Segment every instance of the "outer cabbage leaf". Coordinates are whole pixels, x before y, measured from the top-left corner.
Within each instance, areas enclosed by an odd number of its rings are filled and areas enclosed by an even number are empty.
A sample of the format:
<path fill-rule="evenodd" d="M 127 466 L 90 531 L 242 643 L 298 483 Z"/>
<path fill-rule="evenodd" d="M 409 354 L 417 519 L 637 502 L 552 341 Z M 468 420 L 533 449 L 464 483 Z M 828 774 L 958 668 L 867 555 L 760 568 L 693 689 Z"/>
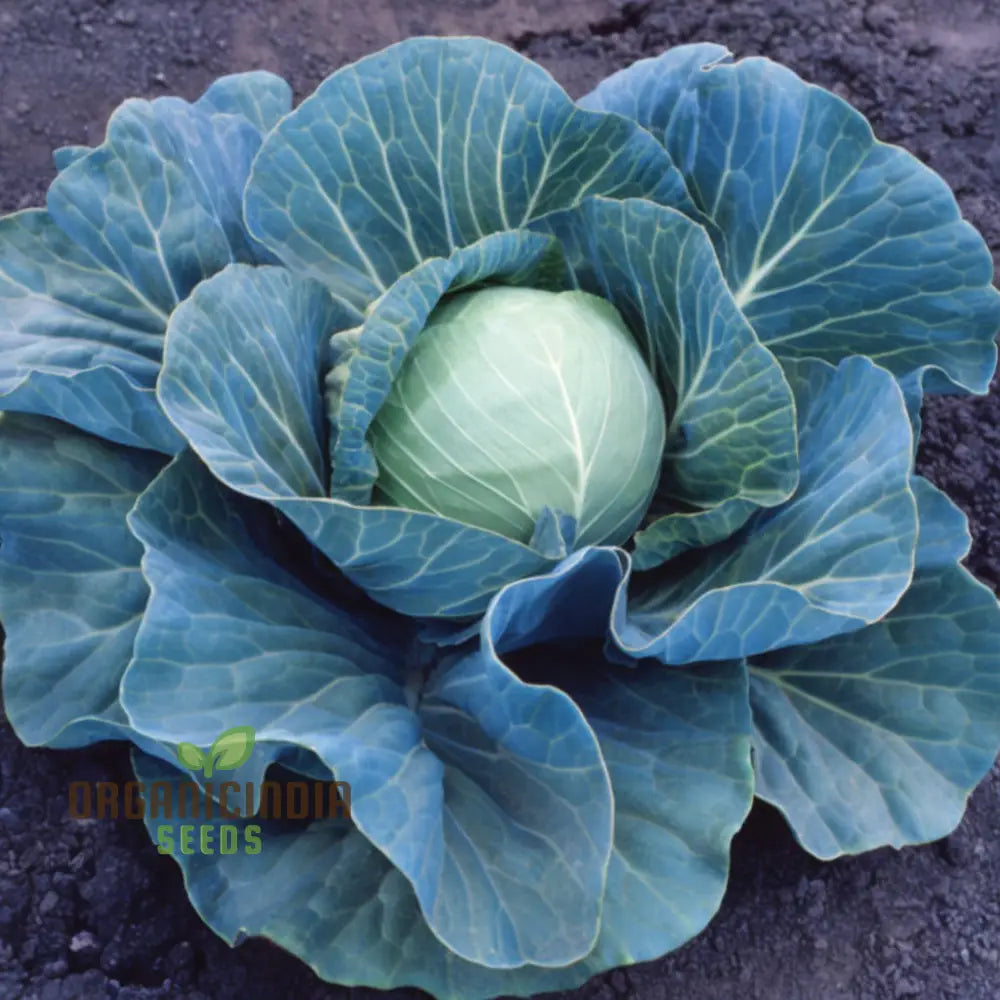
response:
<path fill-rule="evenodd" d="M 236 826 L 242 844 L 248 824 L 259 829 L 260 853 L 172 855 L 182 870 L 189 898 L 203 920 L 228 943 L 235 946 L 251 935 L 267 937 L 307 963 L 321 978 L 345 986 L 361 985 L 384 989 L 413 985 L 431 992 L 439 1000 L 474 1000 L 502 995 L 528 996 L 540 989 L 574 988 L 593 975 L 582 962 L 560 969 L 495 969 L 465 961 L 443 946 L 427 926 L 410 882 L 353 824 L 335 819 L 304 823 L 214 818 L 203 822 L 214 827 Z M 179 783 L 180 772 L 137 752 L 132 760 L 139 781 Z M 165 826 L 177 843 L 183 819 L 154 819 L 146 815 L 146 826 L 154 841 Z"/>
<path fill-rule="evenodd" d="M 913 454 L 916 459 L 922 426 L 922 408 L 925 394 L 934 383 L 935 379 L 935 369 L 931 366 L 923 366 L 915 369 L 898 380 L 906 403 L 908 416 L 910 420 L 914 440 Z"/>
<path fill-rule="evenodd" d="M 614 838 L 599 940 L 585 962 L 591 972 L 652 958 L 681 945 L 705 926 L 720 904 L 727 880 L 729 843 L 749 810 L 753 784 L 749 753 L 749 722 L 744 665 L 736 661 L 700 665 L 684 671 L 667 670 L 652 660 L 621 666 L 602 655 L 602 644 L 615 600 L 627 574 L 628 559 L 619 549 L 591 548 L 574 553 L 548 574 L 509 585 L 492 601 L 481 632 L 501 635 L 495 649 L 529 679 L 554 684 L 576 701 L 596 734 L 610 775 L 615 804 Z"/>
<path fill-rule="evenodd" d="M 58 148 L 53 151 L 53 161 L 57 171 L 63 170 L 91 151 L 92 147 L 84 145 L 69 145 Z"/>
<path fill-rule="evenodd" d="M 249 121 L 262 133 L 269 131 L 292 108 L 292 91 L 286 81 L 269 71 L 257 70 L 223 76 L 216 79 L 195 103 L 197 108 L 211 113 L 239 115 Z M 53 157 L 57 171 L 61 171 L 92 151 L 92 147 L 84 145 L 68 145 L 54 150 Z"/>
<path fill-rule="evenodd" d="M 867 355 L 899 376 L 921 366 L 934 366 L 931 389 L 986 392 L 998 359 L 994 337 L 1000 325 L 1000 295 L 992 286 L 992 258 L 980 234 L 961 218 L 955 199 L 943 180 L 904 149 L 877 142 L 866 119 L 833 93 L 806 83 L 786 68 L 759 57 L 728 64 L 720 46 L 682 46 L 613 74 L 580 102 L 583 107 L 627 114 L 659 138 L 681 171 L 699 219 L 706 219 L 734 296 L 763 341 L 782 359 L 815 356 L 834 363 L 853 354 Z"/>
<path fill-rule="evenodd" d="M 443 257 L 492 233 L 520 228 L 539 215 L 576 204 L 588 195 L 649 197 L 671 204 L 688 204 L 680 177 L 661 147 L 636 125 L 619 117 L 581 111 L 542 68 L 504 46 L 478 38 L 415 38 L 393 46 L 336 71 L 267 137 L 245 193 L 249 230 L 292 269 L 320 280 L 361 315 L 397 278 L 432 257 Z"/>
<path fill-rule="evenodd" d="M 267 71 L 252 71 L 223 76 L 215 80 L 198 100 L 194 106 L 209 112 L 241 116 L 253 124 L 260 134 L 268 133 L 292 108 L 292 90 L 288 83 L 280 77 Z"/>
<path fill-rule="evenodd" d="M 55 416 L 114 442 L 168 452 L 177 449 L 181 439 L 159 409 L 154 390 L 167 314 L 150 304 L 120 275 L 104 267 L 94 256 L 71 241 L 43 210 L 29 210 L 0 218 L 0 407 Z"/>
<path fill-rule="evenodd" d="M 924 479 L 913 482 L 920 509 L 920 537 L 913 585 L 883 620 L 859 631 L 815 645 L 786 650 L 750 661 L 758 795 L 780 808 L 803 846 L 821 859 L 887 845 L 898 846 L 934 840 L 950 832 L 960 822 L 969 794 L 992 766 L 1000 739 L 1000 610 L 991 592 L 957 563 L 968 549 L 968 536 L 962 512 Z"/>
<path fill-rule="evenodd" d="M 876 621 L 895 605 L 911 580 L 917 533 L 916 503 L 909 486 L 912 438 L 902 393 L 890 373 L 857 356 L 841 362 L 837 369 L 817 359 L 785 363 L 797 406 L 801 480 L 796 494 L 785 504 L 754 514 L 740 533 L 697 556 L 688 567 L 671 566 L 670 576 L 649 573 L 637 578 L 628 593 L 623 586 L 615 610 L 613 634 L 616 644 L 630 656 L 654 656 L 673 664 L 747 656 L 787 646 L 814 642 Z"/>
<path fill-rule="evenodd" d="M 672 122 L 679 102 L 686 99 L 689 91 L 697 89 L 701 77 L 716 65 L 732 63 L 732 54 L 723 44 L 700 42 L 674 46 L 657 56 L 637 60 L 626 67 L 609 75 L 594 90 L 580 98 L 578 102 L 582 107 L 615 112 L 636 121 L 662 141 Z"/>
<path fill-rule="evenodd" d="M 260 855 L 178 855 L 193 904 L 213 929 L 234 944 L 247 933 L 265 935 L 304 959 L 326 980 L 386 988 L 414 984 L 445 1000 L 469 1000 L 501 994 L 521 996 L 574 986 L 613 965 L 650 958 L 678 945 L 700 929 L 718 906 L 725 885 L 729 841 L 745 816 L 752 795 L 745 671 L 739 663 L 705 665 L 680 673 L 649 664 L 620 669 L 601 661 L 598 647 L 564 651 L 559 674 L 569 680 L 588 709 L 608 767 L 616 802 L 614 836 L 600 936 L 592 952 L 581 961 L 562 968 L 489 969 L 460 959 L 430 933 L 408 882 L 352 825 L 332 820 L 297 826 L 262 823 Z M 550 574 L 513 584 L 495 598 L 481 627 L 486 655 L 527 665 L 522 655 L 539 658 L 548 672 L 555 647 L 537 643 L 600 631 L 623 574 L 622 556 L 612 549 L 590 549 L 575 553 Z M 439 739 L 469 732 L 467 718 L 458 708 L 458 700 L 502 719 L 507 704 L 484 691 L 469 665 L 483 659 L 484 651 L 457 660 L 429 681 L 424 697 L 431 715 L 440 716 Z M 141 780 L 171 780 L 171 773 L 144 758 L 135 759 Z M 146 820 L 153 836 L 158 821 Z M 492 767 L 486 758 L 477 767 Z"/>
<path fill-rule="evenodd" d="M 177 98 L 163 97 L 152 102 L 129 99 L 112 114 L 104 143 L 59 173 L 48 191 L 47 206 L 54 221 L 76 244 L 90 252 L 107 269 L 122 276 L 152 308 L 167 314 L 201 281 L 233 261 L 255 262 L 258 250 L 243 225 L 241 196 L 252 160 L 260 145 L 260 132 L 242 116 L 211 114 Z"/>
<path fill-rule="evenodd" d="M 122 685 L 122 701 L 136 730 L 152 739 L 203 745 L 233 725 L 252 725 L 261 742 L 305 747 L 351 787 L 351 809 L 359 829 L 406 875 L 435 934 L 457 953 L 493 967 L 565 964 L 588 953 L 595 937 L 610 845 L 612 808 L 608 780 L 595 738 L 571 701 L 558 690 L 526 686 L 491 656 L 465 656 L 421 699 L 421 663 L 406 656 L 410 624 L 371 605 L 342 608 L 303 582 L 297 563 L 285 564 L 269 508 L 229 492 L 189 453 L 184 453 L 153 482 L 130 516 L 131 527 L 146 547 L 143 569 L 153 592 L 136 641 L 135 658 Z"/>
<path fill-rule="evenodd" d="M 918 543 L 915 559 L 915 569 L 936 569 L 949 568 L 967 556 L 973 542 L 965 515 L 951 500 L 947 495 L 922 476 L 912 475 L 911 487 L 918 504 Z"/>
<path fill-rule="evenodd" d="M 231 487 L 253 496 L 322 497 L 326 492 L 326 466 L 323 445 L 324 417 L 319 385 L 330 331 L 341 314 L 320 284 L 300 279 L 284 268 L 235 265 L 202 284 L 172 316 L 157 394 L 165 411 L 217 476 Z"/>
<path fill-rule="evenodd" d="M 33 746 L 74 747 L 105 739 L 127 738 L 132 735 L 119 701 L 119 683 L 132 654 L 133 641 L 149 592 L 140 570 L 141 546 L 128 530 L 124 517 L 163 463 L 163 456 L 106 443 L 46 417 L 8 414 L 0 416 L 0 465 L 6 472 L 0 484 L 0 618 L 6 633 L 3 686 L 6 715 L 22 741 Z"/>
<path fill-rule="evenodd" d="M 679 672 L 648 662 L 633 670 L 595 659 L 572 666 L 595 670 L 592 678 L 577 669 L 575 681 L 564 685 L 596 732 L 610 776 L 615 799 L 615 832 L 599 942 L 587 960 L 593 971 L 652 959 L 679 947 L 704 929 L 721 904 L 728 878 L 730 842 L 749 812 L 753 786 L 749 749 L 745 670 L 736 662 L 702 664 Z"/>
<path fill-rule="evenodd" d="M 692 507 L 709 510 L 726 503 L 726 512 L 702 517 L 717 527 L 740 527 L 754 506 L 770 507 L 788 499 L 797 482 L 796 427 L 792 393 L 776 359 L 759 341 L 732 299 L 705 231 L 678 211 L 638 199 L 620 201 L 592 197 L 578 208 L 544 217 L 535 227 L 555 234 L 563 245 L 572 282 L 582 290 L 601 296 L 616 306 L 633 332 L 664 399 L 669 419 L 663 473 L 654 503 L 659 507 L 673 505 L 682 519 Z M 656 520 L 635 538 L 635 565 L 642 570 L 673 556 L 684 530 L 670 513 Z"/>
<path fill-rule="evenodd" d="M 56 158 L 60 171 L 48 192 L 48 211 L 31 210 L 0 219 L 0 407 L 54 416 L 112 441 L 173 454 L 183 443 L 156 403 L 154 388 L 168 315 L 199 281 L 233 261 L 259 262 L 271 256 L 245 232 L 242 214 L 242 191 L 261 138 L 259 128 L 241 113 L 217 113 L 222 109 L 250 112 L 257 106 L 259 122 L 277 114 L 285 84 L 273 75 L 251 73 L 221 79 L 196 106 L 174 98 L 126 102 L 111 116 L 105 141 L 97 148 L 75 147 Z"/>
<path fill-rule="evenodd" d="M 565 554 L 561 529 L 541 517 L 534 547 L 435 515 L 398 508 L 362 506 L 327 496 L 321 378 L 330 328 L 336 328 L 344 311 L 317 283 L 276 268 L 248 268 L 235 265 L 201 285 L 173 314 L 159 392 L 161 405 L 215 474 L 232 488 L 278 507 L 337 566 L 381 603 L 410 615 L 460 616 L 481 613 L 491 597 L 503 584 L 550 567 Z M 429 263 L 374 306 L 370 323 L 359 332 L 337 337 L 332 380 L 339 384 L 329 403 L 335 412 L 336 460 L 350 464 L 362 451 L 361 430 L 378 405 L 387 375 L 399 362 L 422 314 L 430 309 L 441 289 L 481 278 L 484 266 L 517 268 L 544 261 L 549 241 L 532 234 L 498 234 L 445 260 Z"/>

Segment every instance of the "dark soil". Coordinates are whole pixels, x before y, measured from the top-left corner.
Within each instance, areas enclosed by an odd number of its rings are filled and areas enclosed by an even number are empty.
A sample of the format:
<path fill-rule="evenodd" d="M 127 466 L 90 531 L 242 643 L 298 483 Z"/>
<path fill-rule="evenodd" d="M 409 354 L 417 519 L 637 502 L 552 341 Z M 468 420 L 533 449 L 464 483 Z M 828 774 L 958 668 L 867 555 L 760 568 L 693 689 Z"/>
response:
<path fill-rule="evenodd" d="M 408 34 L 477 32 L 510 42 L 548 67 L 576 95 L 633 58 L 690 40 L 717 40 L 740 54 L 767 54 L 848 98 L 870 117 L 881 138 L 902 143 L 942 173 L 956 191 L 964 212 L 1000 254 L 1000 5 L 964 0 L 866 3 L 829 0 L 644 0 L 622 6 L 617 0 L 373 0 L 349 5 L 336 0 L 264 0 L 227 3 L 191 0 L 0 0 L 0 212 L 41 202 L 51 173 L 50 150 L 61 144 L 99 141 L 107 115 L 125 96 L 176 93 L 191 98 L 219 74 L 261 65 L 284 74 L 301 97 L 338 65 Z M 897 1000 L 996 1000 L 1000 992 L 1000 773 L 994 768 L 957 832 L 938 844 L 821 864 L 799 851 L 775 813 L 758 805 L 736 844 L 730 888 L 719 916 L 704 936 L 666 959 L 600 977 L 570 996 L 577 1000 L 619 997 L 640 1000 Z M 390 996 L 323 985 L 298 961 L 260 940 L 231 950 L 202 925 L 187 903 L 177 867 L 156 853 L 140 823 L 71 822 L 65 809 L 68 783 L 77 779 L 124 779 L 125 752 L 115 745 L 74 753 L 25 750 L 0 722 L 0 1000 L 167 1000 L 342 1000 Z M 926 409 L 921 468 L 968 511 L 975 540 L 968 566 L 995 589 L 1000 585 L 1000 394 L 983 399 L 935 401 Z M 412 1000 L 413 990 L 391 995 Z"/>

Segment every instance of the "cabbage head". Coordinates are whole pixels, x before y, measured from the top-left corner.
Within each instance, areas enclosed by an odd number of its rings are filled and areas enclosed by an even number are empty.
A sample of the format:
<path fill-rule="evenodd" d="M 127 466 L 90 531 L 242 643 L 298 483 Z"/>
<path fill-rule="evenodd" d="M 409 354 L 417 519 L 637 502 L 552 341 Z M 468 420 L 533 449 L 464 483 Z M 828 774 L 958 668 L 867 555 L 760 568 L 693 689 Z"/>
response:
<path fill-rule="evenodd" d="M 986 393 L 995 365 L 1000 309 L 989 252 L 941 179 L 902 149 L 881 143 L 847 103 L 764 58 L 735 60 L 713 43 L 678 47 L 616 73 L 577 103 L 532 61 L 482 38 L 415 38 L 339 69 L 293 111 L 289 86 L 267 72 L 222 77 L 198 100 L 125 101 L 99 146 L 62 148 L 45 206 L 0 218 L 0 613 L 6 634 L 3 692 L 8 719 L 25 744 L 60 748 L 127 739 L 138 779 L 175 788 L 205 759 L 244 785 L 346 782 L 350 816 L 273 817 L 252 794 L 241 812 L 201 824 L 259 830 L 259 851 L 176 853 L 193 907 L 228 942 L 265 935 L 338 984 L 420 987 L 444 1000 L 531 994 L 578 985 L 599 971 L 665 954 L 701 931 L 723 899 L 730 843 L 756 796 L 778 807 L 805 849 L 820 858 L 930 841 L 952 830 L 1000 747 L 1000 613 L 995 597 L 960 565 L 970 541 L 963 513 L 913 469 L 924 393 Z M 147 813 L 144 820 L 158 844 L 185 821 Z"/>

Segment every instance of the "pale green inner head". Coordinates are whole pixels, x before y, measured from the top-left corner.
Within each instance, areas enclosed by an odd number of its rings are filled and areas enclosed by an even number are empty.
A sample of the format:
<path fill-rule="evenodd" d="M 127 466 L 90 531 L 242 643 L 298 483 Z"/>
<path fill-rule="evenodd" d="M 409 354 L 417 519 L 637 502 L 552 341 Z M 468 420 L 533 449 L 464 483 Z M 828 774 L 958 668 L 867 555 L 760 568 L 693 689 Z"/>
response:
<path fill-rule="evenodd" d="M 556 292 L 507 287 L 493 287 L 451 296 L 433 311 L 370 429 L 369 440 L 380 470 L 372 502 L 435 513 L 521 541 L 530 542 L 537 518 L 546 505 L 578 518 L 577 545 L 624 542 L 637 527 L 658 479 L 665 438 L 665 416 L 661 398 L 648 369 L 614 305 L 580 291 Z"/>

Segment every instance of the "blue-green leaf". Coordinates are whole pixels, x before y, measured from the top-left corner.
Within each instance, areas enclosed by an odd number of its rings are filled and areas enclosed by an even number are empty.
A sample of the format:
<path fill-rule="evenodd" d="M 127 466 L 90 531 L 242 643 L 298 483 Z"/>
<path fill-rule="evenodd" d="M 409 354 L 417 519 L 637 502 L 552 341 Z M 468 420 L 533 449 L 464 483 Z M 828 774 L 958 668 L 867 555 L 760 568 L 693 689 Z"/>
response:
<path fill-rule="evenodd" d="M 566 682 L 567 693 L 575 699 L 597 735 L 611 781 L 615 803 L 614 847 L 608 872 L 600 939 L 586 961 L 594 972 L 626 963 L 650 960 L 676 948 L 703 930 L 720 906 L 728 878 L 730 842 L 748 814 L 753 794 L 746 674 L 738 662 L 699 665 L 683 671 L 668 670 L 651 662 L 631 668 L 584 660 L 577 663 L 576 682 Z"/>
<path fill-rule="evenodd" d="M 338 983 L 388 988 L 413 984 L 444 1000 L 475 1000 L 500 994 L 521 996 L 575 986 L 611 966 L 658 955 L 698 932 L 717 907 L 725 885 L 729 840 L 745 816 L 752 796 L 746 675 L 739 663 L 705 665 L 688 671 L 665 671 L 650 664 L 619 669 L 601 661 L 599 648 L 577 652 L 562 650 L 559 673 L 586 703 L 612 781 L 616 803 L 614 836 L 599 939 L 587 958 L 562 968 L 489 969 L 460 959 L 431 934 L 408 881 L 352 825 L 332 820 L 294 825 L 260 822 L 260 854 L 174 855 L 184 870 L 191 900 L 210 926 L 232 943 L 249 933 L 262 934 L 306 960 L 321 977 Z M 623 573 L 622 557 L 613 549 L 586 549 L 571 556 L 555 572 L 508 587 L 493 603 L 483 633 L 498 640 L 486 659 L 536 654 L 551 677 L 555 647 L 536 644 L 546 640 L 601 633 Z M 513 703 L 484 689 L 467 667 L 482 655 L 459 661 L 426 688 L 431 717 L 440 716 L 436 739 L 456 744 L 470 734 L 468 709 L 500 722 Z M 177 780 L 168 770 L 138 755 L 135 761 L 140 780 Z M 465 759 L 470 774 L 489 771 L 496 762 L 476 756 Z M 146 820 L 154 840 L 163 821 Z M 518 780 L 513 791 L 524 795 L 525 784 Z"/>
<path fill-rule="evenodd" d="M 27 210 L 0 219 L 0 408 L 53 416 L 110 440 L 172 453 L 179 446 L 180 438 L 160 410 L 153 391 L 167 315 L 150 304 L 126 280 L 67 238 L 44 210 Z"/>
<path fill-rule="evenodd" d="M 915 459 L 919 446 L 919 441 L 922 428 L 922 408 L 926 392 L 933 391 L 936 380 L 936 369 L 932 366 L 923 366 L 914 369 L 906 375 L 898 379 L 906 403 L 907 411 L 913 433 L 914 445 L 913 450 Z"/>
<path fill-rule="evenodd" d="M 233 261 L 256 262 L 261 252 L 243 226 L 241 194 L 261 139 L 258 129 L 241 116 L 212 114 L 176 98 L 163 97 L 152 102 L 128 99 L 110 118 L 105 142 L 61 171 L 48 189 L 47 206 L 54 221 L 69 237 L 107 269 L 125 280 L 139 299 L 154 313 L 167 316 L 197 283 Z"/>
<path fill-rule="evenodd" d="M 322 979 L 346 986 L 360 985 L 383 989 L 412 985 L 431 992 L 439 1000 L 484 1000 L 501 994 L 527 996 L 543 989 L 573 988 L 593 974 L 583 962 L 554 970 L 528 966 L 518 969 L 495 969 L 465 961 L 446 948 L 429 929 L 410 883 L 354 825 L 337 818 L 309 824 L 214 817 L 200 822 L 213 828 L 213 842 L 218 844 L 222 825 L 236 829 L 238 848 L 233 854 L 181 853 L 178 848 L 184 819 L 146 817 L 146 825 L 152 839 L 170 853 L 183 871 L 190 900 L 204 921 L 229 944 L 237 945 L 249 935 L 265 936 L 309 964 Z M 144 783 L 166 782 L 179 794 L 180 772 L 137 752 L 132 759 L 137 778 Z"/>
<path fill-rule="evenodd" d="M 266 133 L 286 114 L 291 110 L 292 92 L 286 81 L 272 73 L 260 70 L 226 75 L 215 80 L 195 103 L 195 107 L 211 113 L 239 115 L 251 122 L 261 133 Z M 92 151 L 93 147 L 82 145 L 67 145 L 54 150 L 53 157 L 57 171 L 61 171 Z"/>
<path fill-rule="evenodd" d="M 745 525 L 750 516 L 760 507 L 753 502 L 736 498 L 704 510 L 690 509 L 670 510 L 665 514 L 657 514 L 658 505 L 654 504 L 649 513 L 650 523 L 634 535 L 633 564 L 637 570 L 651 569 L 689 550 L 708 548 L 728 538 Z M 668 501 L 664 506 L 673 507 Z"/>
<path fill-rule="evenodd" d="M 340 779 L 351 783 L 351 809 L 358 826 L 410 880 L 430 927 L 452 950 L 483 964 L 506 968 L 534 962 L 559 966 L 588 953 L 596 932 L 610 840 L 611 801 L 605 771 L 593 734 L 568 697 L 552 689 L 525 685 L 489 655 L 451 656 L 435 686 L 421 697 L 420 675 L 407 655 L 410 624 L 371 605 L 341 608 L 302 581 L 299 566 L 278 556 L 282 548 L 267 507 L 227 491 L 190 453 L 183 453 L 146 491 L 129 520 L 147 551 L 142 565 L 153 594 L 136 641 L 135 658 L 122 684 L 122 701 L 137 731 L 152 739 L 205 745 L 231 726 L 252 726 L 259 741 L 309 749 Z"/>
<path fill-rule="evenodd" d="M 612 834 L 613 802 L 606 768 L 594 734 L 570 698 L 557 688 L 523 684 L 503 663 L 496 649 L 509 642 L 503 617 L 486 616 L 478 649 L 451 663 L 446 660 L 424 690 L 419 707 L 424 742 L 445 766 L 446 822 L 466 831 L 463 837 L 446 832 L 444 865 L 461 878 L 465 894 L 451 894 L 438 905 L 432 925 L 436 934 L 461 956 L 495 967 L 516 967 L 530 963 L 560 967 L 589 954 L 598 934 Z M 474 937 L 466 927 L 502 913 L 499 934 L 487 951 L 472 948 Z M 415 789 L 411 810 L 428 794 Z M 555 619 L 560 610 L 550 606 L 545 609 Z M 419 897 L 424 901 L 421 883 L 416 883 Z"/>
<path fill-rule="evenodd" d="M 729 64 L 718 46 L 683 46 L 614 74 L 580 102 L 585 107 L 628 114 L 660 139 L 681 171 L 700 218 L 706 218 L 735 298 L 761 338 L 781 359 L 814 356 L 833 362 L 854 354 L 867 355 L 899 376 L 925 364 L 939 369 L 930 386 L 937 391 L 959 388 L 985 393 L 996 365 L 995 333 L 1000 326 L 1000 295 L 992 286 L 992 258 L 981 236 L 961 218 L 955 199 L 943 180 L 904 149 L 877 142 L 866 119 L 833 93 L 805 83 L 792 72 L 766 59 L 752 58 Z"/>
<path fill-rule="evenodd" d="M 343 316 L 320 284 L 299 278 L 283 268 L 234 265 L 202 284 L 172 316 L 158 392 L 162 407 L 216 475 L 233 488 L 254 496 L 324 496 L 326 491 L 326 460 L 323 447 L 324 418 L 319 386 L 329 333 Z"/>
<path fill-rule="evenodd" d="M 787 362 L 787 372 L 795 395 L 801 464 L 799 489 L 788 503 L 756 513 L 739 533 L 667 577 L 652 572 L 638 578 L 616 607 L 614 640 L 631 656 L 656 656 L 668 663 L 728 659 L 820 640 L 879 620 L 897 601 L 911 580 L 917 534 L 916 504 L 909 486 L 912 438 L 902 395 L 894 377 L 864 358 L 850 358 L 835 368 L 820 360 Z"/>
<path fill-rule="evenodd" d="M 706 509 L 740 499 L 761 506 L 772 506 L 787 499 L 797 483 L 796 429 L 792 393 L 775 358 L 759 341 L 732 299 L 706 231 L 679 212 L 647 201 L 591 198 L 579 207 L 541 219 L 534 227 L 556 234 L 563 246 L 574 285 L 615 304 L 632 331 L 661 390 L 669 417 L 663 474 L 655 503 Z M 650 535 L 637 538 L 636 563 L 642 569 L 662 562 L 663 547 L 650 544 Z"/>
<path fill-rule="evenodd" d="M 478 38 L 419 38 L 405 41 L 336 71 L 270 134 L 258 157 L 246 193 L 246 216 L 251 232 L 293 269 L 323 281 L 360 312 L 402 275 L 429 258 L 446 255 L 491 233 L 519 228 L 540 215 L 575 204 L 588 195 L 651 197 L 669 204 L 687 203 L 680 177 L 661 147 L 636 125 L 622 118 L 580 110 L 542 68 L 504 46 Z"/>
<path fill-rule="evenodd" d="M 215 80 L 194 105 L 199 108 L 211 112 L 234 115 L 241 115 L 255 126 L 261 134 L 268 132 L 292 109 L 292 90 L 288 83 L 278 76 L 267 71 L 259 70 L 223 76 Z"/>
<path fill-rule="evenodd" d="M 330 330 L 339 327 L 344 313 L 318 284 L 279 268 L 252 268 L 236 265 L 202 284 L 171 316 L 167 349 L 159 385 L 159 399 L 165 411 L 216 475 L 235 490 L 277 506 L 336 565 L 381 603 L 408 614 L 459 617 L 483 612 L 491 596 L 504 584 L 555 564 L 550 552 L 543 553 L 496 534 L 434 515 L 387 507 L 365 507 L 326 497 L 324 405 L 319 375 Z"/>
<path fill-rule="evenodd" d="M 53 151 L 53 161 L 57 171 L 61 171 L 89 153 L 92 148 L 84 145 L 69 145 L 58 148 Z"/>
<path fill-rule="evenodd" d="M 727 881 L 729 844 L 749 810 L 753 792 L 746 672 L 740 661 L 700 665 L 683 671 L 667 670 L 652 661 L 621 666 L 605 659 L 601 643 L 626 566 L 619 550 L 594 548 L 577 551 L 551 573 L 509 585 L 492 603 L 483 625 L 503 635 L 497 647 L 507 660 L 539 682 L 555 683 L 577 703 L 597 736 L 611 782 L 615 806 L 614 838 L 598 942 L 582 964 L 593 973 L 621 964 L 651 959 L 679 946 L 704 927 L 720 905 Z M 592 641 L 565 643 L 590 636 Z"/>
<path fill-rule="evenodd" d="M 0 616 L 6 635 L 3 687 L 6 714 L 21 739 L 30 745 L 71 747 L 129 735 L 128 721 L 119 703 L 119 683 L 131 657 L 134 637 L 149 594 L 139 566 L 142 548 L 126 527 L 126 514 L 162 464 L 162 456 L 109 444 L 50 419 L 6 413 L 0 417 L 0 467 L 6 471 L 0 484 Z"/>
<path fill-rule="evenodd" d="M 918 504 L 918 518 L 919 522 L 916 555 L 916 567 L 924 569 L 951 568 L 967 555 L 971 547 L 972 539 L 964 513 L 938 488 L 921 476 L 913 475 L 909 483 Z"/>
<path fill-rule="evenodd" d="M 336 500 L 277 500 L 271 501 L 297 524 L 306 536 L 357 585 L 382 604 L 409 616 L 463 618 L 482 613 L 492 596 L 506 584 L 551 568 L 562 553 L 546 544 L 545 534 L 535 538 L 535 549 L 482 529 L 465 526 L 439 516 L 392 507 L 358 507 Z"/>
<path fill-rule="evenodd" d="M 751 700 L 754 714 L 757 794 L 782 810 L 804 848 L 819 857 L 929 841 L 948 834 L 962 818 L 968 796 L 990 768 L 1000 747 L 1000 609 L 994 596 L 957 563 L 969 544 L 962 512 L 923 479 L 913 483 L 920 511 L 920 538 L 914 582 L 897 606 L 881 621 L 859 631 L 814 645 L 778 652 L 751 661 Z"/>
<path fill-rule="evenodd" d="M 714 66 L 731 62 L 732 56 L 725 46 L 715 43 L 692 43 L 675 46 L 654 57 L 637 60 L 627 67 L 608 76 L 592 91 L 579 99 L 578 103 L 585 108 L 616 112 L 636 121 L 661 140 L 668 131 L 680 102 L 689 98 L 687 92 L 697 88 L 701 76 Z"/>
<path fill-rule="evenodd" d="M 242 99 L 271 107 L 277 87 L 268 73 L 226 78 L 210 90 L 203 107 L 172 98 L 127 102 L 111 117 L 105 142 L 95 149 L 75 147 L 57 160 L 60 170 L 48 193 L 48 212 L 33 210 L 0 219 L 0 407 L 56 417 L 113 441 L 174 454 L 183 442 L 157 405 L 154 393 L 165 327 L 171 311 L 199 281 L 235 260 L 257 262 L 271 256 L 246 233 L 242 217 L 242 191 L 261 138 L 257 126 L 241 114 L 216 114 L 229 101 L 233 112 Z"/>

